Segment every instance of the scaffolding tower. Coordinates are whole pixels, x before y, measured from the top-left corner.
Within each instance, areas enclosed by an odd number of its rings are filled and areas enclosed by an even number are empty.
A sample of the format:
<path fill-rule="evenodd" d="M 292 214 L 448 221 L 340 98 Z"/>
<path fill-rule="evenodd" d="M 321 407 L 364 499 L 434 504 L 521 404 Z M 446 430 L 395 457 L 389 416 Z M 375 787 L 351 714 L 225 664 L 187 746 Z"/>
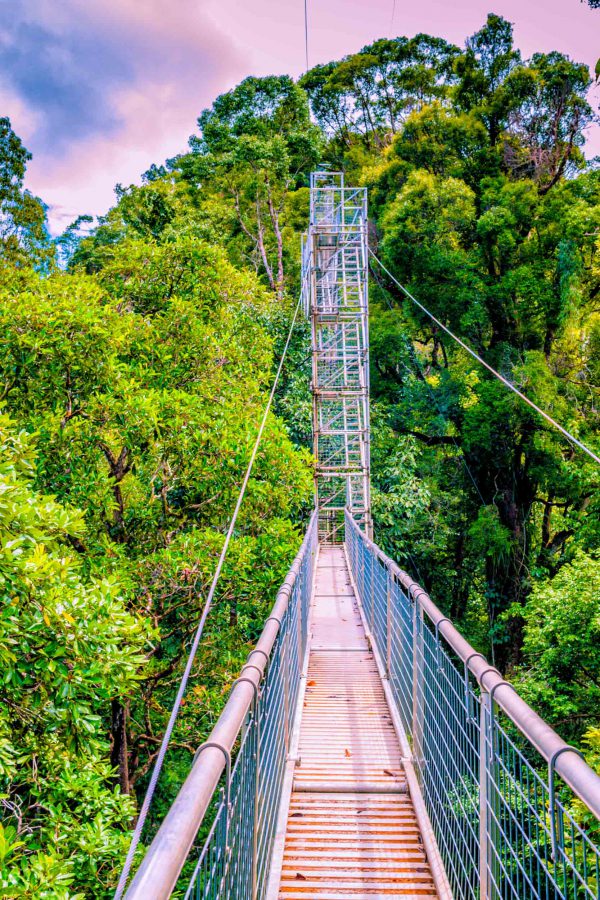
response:
<path fill-rule="evenodd" d="M 370 490 L 369 486 L 370 460 L 368 324 L 367 194 L 366 189 L 345 187 L 343 173 L 321 172 L 311 174 L 309 229 L 303 240 L 303 290 L 304 310 L 311 323 L 312 356 L 313 447 L 316 462 L 315 477 L 316 504 L 319 514 L 319 538 L 321 542 L 333 543 L 344 540 L 344 508 L 348 508 L 357 522 L 371 537 Z"/>

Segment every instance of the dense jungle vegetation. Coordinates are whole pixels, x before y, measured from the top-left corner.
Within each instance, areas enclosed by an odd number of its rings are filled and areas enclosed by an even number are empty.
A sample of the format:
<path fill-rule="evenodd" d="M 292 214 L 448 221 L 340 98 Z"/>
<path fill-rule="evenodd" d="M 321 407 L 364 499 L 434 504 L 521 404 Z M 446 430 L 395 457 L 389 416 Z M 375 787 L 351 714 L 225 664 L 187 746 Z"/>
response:
<path fill-rule="evenodd" d="M 287 76 L 248 78 L 202 113 L 187 153 L 149 169 L 141 186 L 117 187 L 117 204 L 98 223 L 82 216 L 55 242 L 48 236 L 45 205 L 22 188 L 29 155 L 7 119 L 0 119 L 0 591 L 0 656 L 3 668 L 0 714 L 0 875 L 2 897 L 110 897 L 182 668 L 183 651 L 198 619 L 289 322 L 299 282 L 299 235 L 308 223 L 308 173 L 323 163 L 345 171 L 348 183 L 369 187 L 372 249 L 432 312 L 579 438 L 600 452 L 600 173 L 582 155 L 585 129 L 592 121 L 589 69 L 554 51 L 522 59 L 507 21 L 492 15 L 462 49 L 429 34 L 380 40 L 349 57 L 314 67 L 296 83 Z M 598 468 L 431 325 L 375 265 L 372 272 L 371 329 L 374 512 L 377 541 L 424 585 L 477 647 L 487 653 L 544 716 L 600 766 L 600 501 Z M 307 328 L 299 327 L 250 486 L 153 813 L 158 820 L 208 731 L 265 617 L 298 545 L 312 500 Z"/>

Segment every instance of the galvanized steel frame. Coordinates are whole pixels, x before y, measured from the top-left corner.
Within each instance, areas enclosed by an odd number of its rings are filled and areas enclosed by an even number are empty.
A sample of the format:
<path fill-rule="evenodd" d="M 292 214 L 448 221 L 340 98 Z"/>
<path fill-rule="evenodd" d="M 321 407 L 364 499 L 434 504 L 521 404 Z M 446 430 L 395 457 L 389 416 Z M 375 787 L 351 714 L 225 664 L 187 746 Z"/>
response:
<path fill-rule="evenodd" d="M 366 188 L 346 188 L 342 172 L 316 172 L 311 174 L 309 231 L 303 240 L 302 262 L 304 310 L 311 323 L 312 353 L 313 444 L 315 462 L 315 495 L 319 518 L 319 535 L 322 542 L 343 541 L 344 510 L 347 506 L 367 533 L 371 534 L 370 484 L 369 381 L 367 199 Z"/>
<path fill-rule="evenodd" d="M 315 510 L 299 552 L 283 584 L 256 648 L 252 651 L 207 742 L 199 748 L 189 774 L 151 844 L 127 892 L 126 900 L 165 900 L 177 886 L 189 900 L 261 900 L 265 896 L 280 799 L 302 671 L 307 651 L 309 611 L 317 550 L 318 522 Z M 207 815 L 211 814 L 211 826 L 201 845 L 197 846 L 198 834 Z M 184 885 L 179 881 L 183 869 Z"/>
<path fill-rule="evenodd" d="M 376 649 L 384 662 L 389 684 L 403 727 L 411 739 L 412 755 L 422 794 L 454 896 L 466 900 L 552 900 L 562 898 L 589 900 L 600 897 L 600 850 L 573 815 L 572 802 L 575 797 L 600 820 L 600 777 L 586 764 L 577 750 L 569 746 L 527 705 L 508 682 L 474 650 L 435 605 L 427 594 L 367 537 L 349 513 L 346 517 L 346 545 L 349 562 Z"/>

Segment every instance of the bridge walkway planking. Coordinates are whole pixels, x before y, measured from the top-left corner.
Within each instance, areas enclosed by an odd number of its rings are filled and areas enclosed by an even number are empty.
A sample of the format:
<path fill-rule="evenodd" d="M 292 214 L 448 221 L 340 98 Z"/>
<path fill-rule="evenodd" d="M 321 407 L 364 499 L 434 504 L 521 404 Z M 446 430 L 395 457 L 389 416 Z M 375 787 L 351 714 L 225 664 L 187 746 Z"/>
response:
<path fill-rule="evenodd" d="M 437 896 L 413 805 L 407 787 L 400 746 L 374 657 L 370 649 L 342 546 L 320 546 L 311 609 L 311 640 L 304 696 L 299 727 L 297 759 L 289 807 L 278 894 L 279 900 L 358 900 L 362 898 L 433 898 Z"/>

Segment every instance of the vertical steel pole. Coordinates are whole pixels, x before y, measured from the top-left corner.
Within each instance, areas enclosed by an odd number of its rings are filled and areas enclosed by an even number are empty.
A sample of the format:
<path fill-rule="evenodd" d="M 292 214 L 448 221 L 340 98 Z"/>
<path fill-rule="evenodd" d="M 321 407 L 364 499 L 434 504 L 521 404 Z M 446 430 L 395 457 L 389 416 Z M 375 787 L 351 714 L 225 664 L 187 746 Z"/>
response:
<path fill-rule="evenodd" d="M 391 652 L 392 630 L 392 613 L 391 609 L 392 587 L 392 576 L 389 568 L 386 566 L 386 674 L 389 680 L 391 676 Z"/>
<path fill-rule="evenodd" d="M 290 641 L 289 628 L 289 624 L 290 606 L 288 606 L 288 610 L 286 614 L 286 628 L 283 643 L 284 683 L 284 742 L 286 757 L 289 750 L 290 730 L 290 705 L 289 701 L 290 685 L 289 639 Z M 296 609 L 300 606 L 297 600 Z M 290 596 L 290 601 L 292 600 L 292 596 Z"/>
<path fill-rule="evenodd" d="M 372 553 L 369 553 L 369 565 L 371 577 L 371 610 L 370 623 L 371 633 L 375 638 L 375 558 Z"/>
<path fill-rule="evenodd" d="M 258 847 L 259 825 L 260 787 L 261 744 L 260 729 L 260 713 L 258 687 L 254 701 L 255 725 L 256 738 L 255 753 L 255 781 L 252 840 L 252 900 L 257 900 L 258 894 Z"/>
<path fill-rule="evenodd" d="M 361 267 L 364 272 L 363 301 L 363 346 L 365 377 L 364 406 L 364 438 L 362 442 L 363 458 L 363 484 L 365 511 L 364 526 L 368 539 L 373 539 L 373 534 L 370 493 L 370 446 L 371 442 L 370 429 L 370 406 L 369 402 L 370 390 L 369 323 L 368 262 L 368 224 L 367 196 L 365 192 L 363 206 L 361 237 Z"/>
<path fill-rule="evenodd" d="M 413 603 L 413 649 L 412 720 L 413 753 L 418 770 L 421 765 L 423 753 L 422 741 L 423 737 L 423 653 L 424 649 L 423 638 L 423 611 L 415 597 Z"/>
<path fill-rule="evenodd" d="M 489 849 L 488 804 L 489 800 L 488 793 L 488 712 L 491 720 L 491 704 L 489 694 L 481 687 L 480 700 L 479 733 L 479 864 L 480 900 L 489 900 L 489 862 L 490 856 Z"/>
<path fill-rule="evenodd" d="M 309 275 L 310 283 L 310 305 L 311 339 L 312 350 L 311 385 L 313 398 L 312 411 L 313 445 L 313 452 L 315 460 L 319 460 L 319 416 L 320 404 L 318 392 L 318 383 L 317 324 L 318 312 L 316 299 L 317 295 L 316 282 L 316 265 L 317 261 L 316 254 L 316 235 L 310 230 L 307 239 L 309 250 L 308 258 L 310 269 Z M 315 508 L 319 509 L 319 481 L 318 468 L 315 466 L 314 477 L 314 486 Z M 321 517 L 319 513 L 318 530 L 321 531 Z"/>

